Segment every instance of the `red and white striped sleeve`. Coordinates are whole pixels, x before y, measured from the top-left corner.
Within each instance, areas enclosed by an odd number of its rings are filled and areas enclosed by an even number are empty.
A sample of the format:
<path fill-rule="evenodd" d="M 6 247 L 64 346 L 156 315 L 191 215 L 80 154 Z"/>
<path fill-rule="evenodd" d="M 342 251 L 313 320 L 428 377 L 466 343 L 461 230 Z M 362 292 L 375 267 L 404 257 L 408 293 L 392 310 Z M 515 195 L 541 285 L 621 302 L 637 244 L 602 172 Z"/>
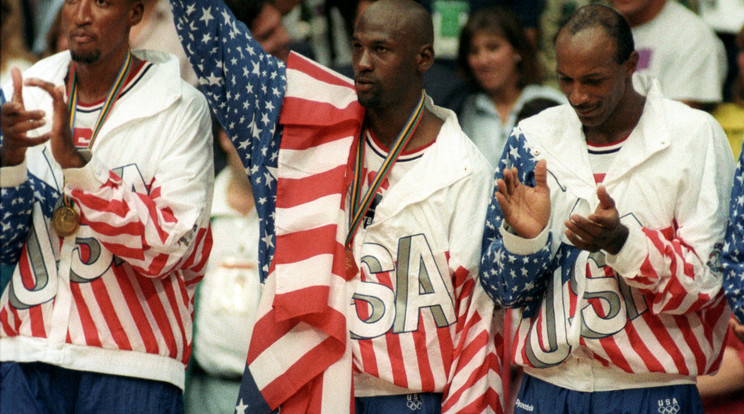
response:
<path fill-rule="evenodd" d="M 211 137 L 211 122 L 205 105 L 196 105 L 190 110 L 184 110 L 181 119 L 174 119 L 175 128 L 164 132 L 175 135 L 166 138 L 158 137 L 152 139 L 162 139 L 164 143 L 163 156 L 150 162 L 155 163 L 153 178 L 137 191 L 101 161 L 94 153 L 87 165 L 82 168 L 63 170 L 67 183 L 64 192 L 72 198 L 80 215 L 80 224 L 89 226 L 96 234 L 96 239 L 109 251 L 132 266 L 140 275 L 159 278 L 190 263 L 195 259 L 189 253 L 203 250 L 200 246 L 206 239 L 203 234 L 208 227 L 211 206 L 213 179 L 213 163 Z"/>
<path fill-rule="evenodd" d="M 616 255 L 607 255 L 607 262 L 629 285 L 638 289 L 650 299 L 655 313 L 684 314 L 717 305 L 722 296 L 722 278 L 720 258 L 726 229 L 728 209 L 734 171 L 733 157 L 724 133 L 711 117 L 707 117 L 708 125 L 694 132 L 700 146 L 689 151 L 699 155 L 698 165 L 691 169 L 684 189 L 679 192 L 674 207 L 674 219 L 667 228 L 632 227 L 621 251 Z"/>

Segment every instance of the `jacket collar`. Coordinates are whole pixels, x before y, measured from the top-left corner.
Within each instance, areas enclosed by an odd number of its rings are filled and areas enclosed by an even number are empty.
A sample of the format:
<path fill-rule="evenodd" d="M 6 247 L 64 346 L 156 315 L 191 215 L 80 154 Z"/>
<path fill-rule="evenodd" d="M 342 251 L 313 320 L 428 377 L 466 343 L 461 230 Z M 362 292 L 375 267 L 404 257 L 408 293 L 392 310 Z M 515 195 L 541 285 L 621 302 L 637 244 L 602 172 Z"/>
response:
<path fill-rule="evenodd" d="M 570 179 L 573 190 L 578 196 L 588 199 L 596 198 L 596 186 L 588 159 L 588 150 L 581 124 L 573 109 L 567 103 L 559 107 L 547 109 L 537 116 L 524 121 L 519 125 L 527 140 L 535 149 L 543 154 L 537 157 L 548 159 L 548 170 L 557 176 Z M 604 185 L 610 188 L 614 182 L 621 179 L 627 174 L 633 171 L 656 153 L 668 147 L 671 142 L 670 133 L 666 127 L 663 99 L 658 87 L 658 83 L 648 78 L 642 78 L 637 81 L 634 77 L 635 88 L 648 97 L 638 123 L 616 156 L 604 180 Z"/>
<path fill-rule="evenodd" d="M 447 109 L 434 105 L 432 99 L 427 95 L 425 102 L 426 107 L 444 122 L 435 142 L 430 147 L 426 149 L 422 157 L 414 167 L 394 186 L 388 190 L 383 200 L 377 208 L 375 221 L 379 223 L 388 218 L 394 216 L 409 205 L 420 202 L 436 192 L 451 185 L 473 173 L 477 166 L 476 162 L 480 159 L 487 166 L 485 159 L 473 145 L 463 145 L 463 140 L 467 144 L 469 140 L 462 131 L 457 120 L 455 113 Z"/>
<path fill-rule="evenodd" d="M 137 121 L 154 115 L 167 109 L 181 97 L 182 87 L 177 57 L 167 53 L 148 50 L 132 50 L 134 55 L 153 64 L 143 80 L 147 82 L 147 87 L 134 88 L 124 95 L 114 108 L 105 123 L 101 131 L 101 137 L 105 136 L 107 132 L 126 123 Z M 63 85 L 71 59 L 69 51 L 64 51 L 43 60 L 36 64 L 25 73 L 23 77 L 36 77 L 48 80 L 56 85 Z M 39 106 L 43 104 L 50 104 L 51 99 L 48 95 L 44 94 L 36 99 Z M 119 105 L 137 109 L 135 110 L 116 110 Z"/>

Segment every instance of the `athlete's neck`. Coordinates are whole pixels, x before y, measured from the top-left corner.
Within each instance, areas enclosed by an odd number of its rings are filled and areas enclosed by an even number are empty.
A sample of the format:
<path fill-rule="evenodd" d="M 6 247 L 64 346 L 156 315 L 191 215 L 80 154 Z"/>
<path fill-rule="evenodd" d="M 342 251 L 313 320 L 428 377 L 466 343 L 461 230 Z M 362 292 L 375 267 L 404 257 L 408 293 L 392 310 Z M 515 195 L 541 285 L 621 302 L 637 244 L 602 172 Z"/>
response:
<path fill-rule="evenodd" d="M 420 90 L 416 96 L 412 96 L 403 104 L 381 108 L 368 108 L 365 117 L 365 124 L 375 135 L 380 144 L 387 148 L 392 148 L 398 136 L 405 126 L 409 118 L 414 111 L 421 97 Z M 421 120 L 415 132 L 403 150 L 406 151 L 411 151 L 429 144 L 435 140 L 442 123 L 442 121 L 427 109 L 424 107 Z"/>
<path fill-rule="evenodd" d="M 124 51 L 124 53 L 118 55 L 114 58 L 91 63 L 71 62 L 68 72 L 68 76 L 72 76 L 73 67 L 77 75 L 77 84 L 78 98 L 79 102 L 87 103 L 94 102 L 104 99 L 108 94 L 116 80 L 117 76 L 123 65 L 126 59 L 128 51 Z M 142 61 L 133 55 L 132 58 L 131 67 L 134 68 Z"/>
<path fill-rule="evenodd" d="M 646 97 L 632 90 L 627 98 L 620 102 L 614 112 L 605 122 L 598 126 L 594 127 L 583 127 L 587 142 L 594 145 L 605 145 L 615 143 L 621 140 L 629 135 L 637 125 L 642 115 L 646 100 Z"/>

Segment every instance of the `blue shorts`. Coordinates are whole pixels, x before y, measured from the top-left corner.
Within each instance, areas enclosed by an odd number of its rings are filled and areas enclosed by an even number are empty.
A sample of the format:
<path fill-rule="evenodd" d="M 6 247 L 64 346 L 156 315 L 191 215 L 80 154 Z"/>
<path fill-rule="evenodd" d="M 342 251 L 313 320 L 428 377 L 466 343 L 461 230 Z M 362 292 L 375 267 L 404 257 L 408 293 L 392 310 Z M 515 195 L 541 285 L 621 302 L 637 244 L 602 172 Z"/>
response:
<path fill-rule="evenodd" d="M 184 410 L 181 390 L 176 386 L 164 382 L 81 371 L 76 371 L 38 362 L 30 363 L 0 362 L 0 413 L 47 414 L 97 414 L 101 413 L 142 414 L 182 414 Z"/>
<path fill-rule="evenodd" d="M 514 414 L 558 414 L 562 413 L 583 414 L 703 414 L 702 404 L 697 387 L 693 384 L 667 386 L 597 392 L 585 392 L 575 391 L 556 386 L 525 374 L 515 403 Z"/>
<path fill-rule="evenodd" d="M 419 393 L 413 394 L 387 396 L 367 397 L 359 397 L 355 398 L 355 414 L 362 414 L 436 414 L 441 413 L 441 393 Z"/>

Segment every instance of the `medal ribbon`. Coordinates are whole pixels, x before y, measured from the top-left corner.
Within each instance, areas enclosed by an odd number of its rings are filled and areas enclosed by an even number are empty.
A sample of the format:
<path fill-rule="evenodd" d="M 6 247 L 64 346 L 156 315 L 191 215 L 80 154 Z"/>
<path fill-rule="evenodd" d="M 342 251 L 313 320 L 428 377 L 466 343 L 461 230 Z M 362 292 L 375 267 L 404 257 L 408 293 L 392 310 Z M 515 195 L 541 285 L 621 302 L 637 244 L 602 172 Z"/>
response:
<path fill-rule="evenodd" d="M 388 175 L 400 154 L 416 131 L 422 117 L 424 106 L 424 92 L 422 91 L 420 100 L 396 139 L 391 149 L 366 192 L 364 197 L 360 199 L 364 179 L 363 175 L 365 144 L 364 135 L 366 130 L 362 126 L 355 164 L 355 173 L 352 185 L 350 220 L 350 228 L 345 243 L 346 249 L 350 248 L 355 234 L 375 195 L 379 187 Z"/>
<path fill-rule="evenodd" d="M 131 71 L 132 57 L 131 51 L 128 51 L 127 56 L 105 100 L 98 117 L 90 140 L 87 149 L 91 149 L 96 138 L 103 124 L 109 115 L 114 105 L 118 99 L 125 83 Z M 70 118 L 69 121 L 72 135 L 74 136 L 74 128 L 78 95 L 77 73 L 73 62 L 73 74 L 70 81 L 69 88 L 68 110 Z M 63 190 L 63 199 L 64 205 L 69 207 L 72 204 Z M 64 184 L 66 187 L 66 178 Z"/>

